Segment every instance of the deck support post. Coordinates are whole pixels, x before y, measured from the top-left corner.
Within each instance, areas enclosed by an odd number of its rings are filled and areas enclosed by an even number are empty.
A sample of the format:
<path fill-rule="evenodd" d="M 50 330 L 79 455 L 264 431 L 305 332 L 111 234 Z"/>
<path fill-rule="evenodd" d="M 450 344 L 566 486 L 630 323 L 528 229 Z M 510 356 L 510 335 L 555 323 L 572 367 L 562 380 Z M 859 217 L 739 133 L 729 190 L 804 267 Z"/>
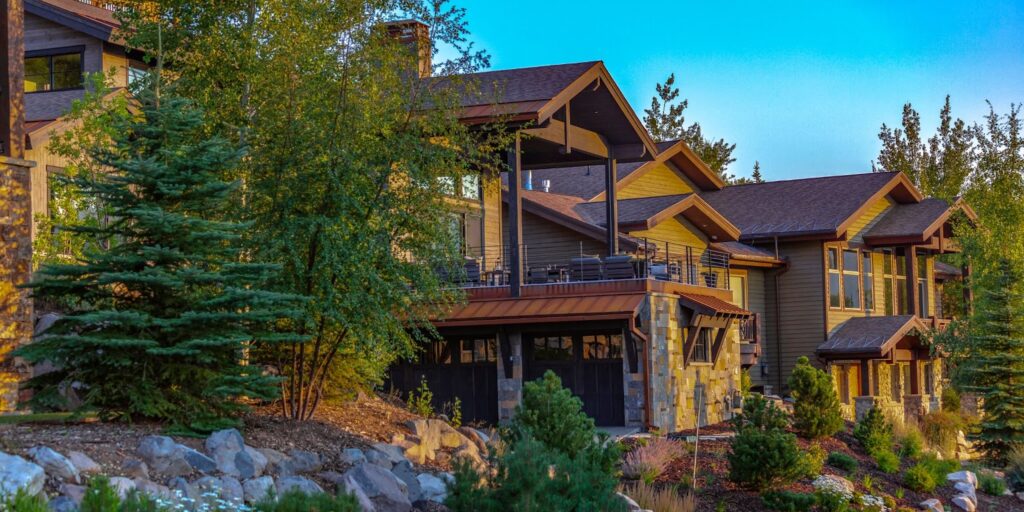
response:
<path fill-rule="evenodd" d="M 510 296 L 519 298 L 521 291 L 523 270 L 522 255 L 522 237 L 523 233 L 522 220 L 522 190 L 521 167 L 521 137 L 519 131 L 515 135 L 514 144 L 509 150 L 507 155 L 509 200 L 508 220 L 509 252 L 509 278 Z"/>
<path fill-rule="evenodd" d="M 606 162 L 605 176 L 606 194 L 606 209 L 607 243 L 608 255 L 611 256 L 618 254 L 618 228 L 619 224 L 618 219 L 618 210 L 616 189 L 617 177 L 617 160 L 613 157 L 609 157 Z"/>
<path fill-rule="evenodd" d="M 22 0 L 3 0 L 0 23 L 0 80 L 0 143 L 0 155 L 20 159 L 25 158 L 24 95 L 24 9 Z"/>

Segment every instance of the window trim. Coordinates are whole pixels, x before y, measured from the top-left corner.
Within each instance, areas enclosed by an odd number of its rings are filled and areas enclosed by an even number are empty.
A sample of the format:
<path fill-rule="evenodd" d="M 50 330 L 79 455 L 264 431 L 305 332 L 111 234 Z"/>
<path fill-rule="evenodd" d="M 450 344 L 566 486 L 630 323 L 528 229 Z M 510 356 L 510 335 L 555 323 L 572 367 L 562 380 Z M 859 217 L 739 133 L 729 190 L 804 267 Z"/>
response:
<path fill-rule="evenodd" d="M 828 310 L 833 311 L 865 311 L 863 297 L 863 258 L 862 254 L 866 250 L 842 244 L 825 244 L 823 253 L 825 300 Z M 858 283 L 858 294 L 857 307 L 850 307 L 846 305 L 844 277 L 856 275 Z M 831 302 L 832 287 L 830 281 L 832 274 L 838 274 L 839 307 L 833 306 Z M 851 251 L 856 252 L 857 270 L 845 270 L 845 262 L 844 251 Z M 829 268 L 829 250 L 836 250 L 836 269 Z"/>
<path fill-rule="evenodd" d="M 34 58 L 45 57 L 49 58 L 48 64 L 49 78 L 49 85 L 53 87 L 53 63 L 52 58 L 56 56 L 71 55 L 79 54 L 79 71 L 80 85 L 76 87 L 30 91 L 22 91 L 26 94 L 34 94 L 78 90 L 83 90 L 85 87 L 84 71 L 85 63 L 85 51 L 86 47 L 82 45 L 42 49 L 28 51 L 24 52 L 23 63 L 25 59 Z"/>

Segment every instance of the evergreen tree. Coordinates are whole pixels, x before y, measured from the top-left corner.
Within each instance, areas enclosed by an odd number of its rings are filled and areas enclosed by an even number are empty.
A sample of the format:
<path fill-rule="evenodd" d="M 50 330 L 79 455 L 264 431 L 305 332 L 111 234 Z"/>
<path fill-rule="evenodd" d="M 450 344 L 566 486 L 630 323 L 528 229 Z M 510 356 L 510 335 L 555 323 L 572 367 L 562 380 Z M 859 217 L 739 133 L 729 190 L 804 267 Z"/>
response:
<path fill-rule="evenodd" d="M 704 137 L 700 124 L 695 122 L 687 127 L 684 113 L 688 105 L 688 100 L 677 101 L 680 94 L 679 89 L 674 86 L 675 80 L 673 72 L 663 84 L 656 84 L 656 96 L 652 97 L 651 106 L 645 110 L 644 123 L 655 141 L 684 140 L 695 154 L 727 183 L 733 183 L 737 178 L 727 172 L 727 167 L 736 160 L 732 155 L 736 145 L 728 143 L 723 139 L 714 140 Z"/>
<path fill-rule="evenodd" d="M 184 100 L 142 90 L 137 99 L 137 113 L 111 117 L 112 145 L 92 148 L 90 157 L 106 171 L 69 178 L 81 192 L 95 198 L 110 217 L 104 224 L 70 226 L 89 242 L 77 263 L 43 265 L 30 285 L 35 298 L 69 304 L 71 309 L 43 335 L 17 353 L 33 363 L 50 362 L 58 369 L 31 379 L 34 407 L 66 407 L 62 393 L 72 388 L 80 394 L 82 411 L 96 410 L 104 419 L 144 417 L 170 421 L 177 428 L 204 431 L 233 423 L 228 416 L 242 409 L 239 397 L 266 399 L 277 397 L 278 381 L 244 362 L 248 347 L 297 339 L 293 334 L 273 332 L 274 323 L 297 313 L 298 298 L 265 291 L 260 287 L 275 276 L 277 267 L 239 262 L 238 240 L 246 225 L 219 220 L 237 184 L 221 181 L 218 175 L 236 164 L 243 152 L 220 138 L 203 138 L 204 114 Z"/>
<path fill-rule="evenodd" d="M 966 390 L 979 392 L 984 398 L 984 411 L 977 439 L 983 452 L 994 461 L 1003 462 L 1015 447 L 1024 446 L 1024 313 L 1024 300 L 1019 283 L 1022 274 L 1007 260 L 1001 264 L 1001 275 L 994 288 L 982 291 L 973 325 L 974 333 L 971 342 L 970 356 L 963 363 L 966 367 Z"/>
<path fill-rule="evenodd" d="M 830 436 L 841 430 L 844 425 L 840 406 L 831 375 L 810 365 L 808 358 L 802 355 L 798 360 L 787 383 L 795 400 L 794 407 L 794 427 L 802 436 L 812 439 Z"/>
<path fill-rule="evenodd" d="M 754 168 L 752 173 L 751 178 L 754 183 L 762 183 L 765 181 L 762 176 L 760 169 L 759 161 L 755 161 Z"/>

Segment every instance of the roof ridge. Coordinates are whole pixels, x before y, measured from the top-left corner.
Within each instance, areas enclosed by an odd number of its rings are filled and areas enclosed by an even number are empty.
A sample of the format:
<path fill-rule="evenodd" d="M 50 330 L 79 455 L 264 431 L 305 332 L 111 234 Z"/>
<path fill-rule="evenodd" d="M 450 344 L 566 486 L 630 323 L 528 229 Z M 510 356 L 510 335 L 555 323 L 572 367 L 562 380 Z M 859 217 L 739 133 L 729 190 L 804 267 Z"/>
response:
<path fill-rule="evenodd" d="M 594 60 L 592 61 L 583 61 L 566 63 L 542 65 L 520 67 L 499 69 L 495 69 L 480 71 L 469 73 L 465 73 L 462 75 L 471 75 L 475 76 L 512 71 L 521 71 L 557 67 L 564 67 L 587 64 L 592 66 L 604 62 L 601 60 Z"/>
<path fill-rule="evenodd" d="M 759 183 L 749 183 L 731 184 L 727 187 L 740 187 L 766 185 L 777 183 L 787 183 L 803 181 L 822 180 L 856 176 L 877 175 L 895 175 L 900 173 L 900 171 L 888 171 L 882 172 L 868 171 L 863 172 L 822 176 L 818 176 L 767 181 Z"/>

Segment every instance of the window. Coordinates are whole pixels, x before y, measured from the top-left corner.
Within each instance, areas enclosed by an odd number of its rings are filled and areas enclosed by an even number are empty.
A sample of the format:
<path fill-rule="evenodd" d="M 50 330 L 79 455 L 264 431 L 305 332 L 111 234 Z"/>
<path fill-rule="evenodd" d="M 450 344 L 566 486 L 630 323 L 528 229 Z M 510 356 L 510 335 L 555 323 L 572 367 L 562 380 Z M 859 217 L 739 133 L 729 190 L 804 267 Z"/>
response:
<path fill-rule="evenodd" d="M 533 338 L 533 356 L 534 360 L 545 361 L 569 361 L 573 359 L 573 345 L 571 336 L 543 336 Z"/>
<path fill-rule="evenodd" d="M 846 366 L 840 365 L 839 369 L 840 397 L 841 403 L 848 404 L 850 401 L 850 388 L 849 373 Z"/>
<path fill-rule="evenodd" d="M 883 271 L 883 289 L 884 311 L 885 315 L 893 315 L 895 310 L 894 305 L 895 298 L 893 294 L 894 290 L 893 263 L 894 265 L 892 250 L 888 249 L 882 251 Z"/>
<path fill-rule="evenodd" d="M 707 328 L 699 328 L 699 331 L 693 353 L 692 362 L 698 362 L 707 363 L 711 362 L 711 344 L 712 338 L 711 333 L 711 329 Z"/>
<path fill-rule="evenodd" d="M 843 309 L 859 309 L 861 305 L 861 293 L 860 278 L 858 270 L 858 250 L 843 250 Z"/>
<path fill-rule="evenodd" d="M 901 386 L 900 377 L 902 373 L 900 365 L 896 364 L 890 366 L 891 399 L 898 402 L 902 400 Z"/>
<path fill-rule="evenodd" d="M 829 307 L 837 309 L 860 309 L 862 297 L 861 288 L 861 279 L 859 261 L 859 251 L 855 249 L 843 249 L 840 260 L 840 248 L 827 248 L 828 285 L 829 297 Z"/>
<path fill-rule="evenodd" d="M 475 174 L 468 174 L 470 175 L 463 176 L 461 184 L 461 197 L 468 199 L 480 199 L 480 184 L 479 175 Z"/>
<path fill-rule="evenodd" d="M 832 308 L 841 308 L 841 288 L 840 281 L 841 277 L 838 260 L 838 249 L 834 248 L 828 248 L 827 253 L 829 300 L 829 306 Z"/>
<path fill-rule="evenodd" d="M 875 307 L 874 302 L 873 275 L 873 268 L 872 253 L 865 250 L 862 254 L 862 264 L 863 302 L 865 311 L 873 311 Z"/>
<path fill-rule="evenodd" d="M 476 200 L 480 200 L 480 176 L 477 174 L 469 174 L 457 180 L 454 176 L 442 176 L 437 178 L 440 192 L 445 195 L 467 199 Z"/>
<path fill-rule="evenodd" d="M 458 245 L 458 248 L 463 255 L 476 258 L 481 256 L 483 241 L 483 221 L 482 216 L 476 213 L 457 213 L 451 215 L 449 222 L 449 227 L 451 235 Z"/>
<path fill-rule="evenodd" d="M 461 339 L 460 363 L 471 363 L 492 362 L 496 361 L 496 340 L 493 338 L 474 338 L 470 339 Z"/>
<path fill-rule="evenodd" d="M 933 368 L 932 363 L 924 363 L 923 366 L 923 371 L 924 393 L 929 395 L 934 394 L 934 381 Z"/>
<path fill-rule="evenodd" d="M 148 73 L 148 69 L 142 65 L 138 64 L 134 62 L 130 62 L 127 71 L 127 82 L 130 87 L 146 77 Z"/>
<path fill-rule="evenodd" d="M 583 358 L 589 360 L 612 359 L 618 359 L 622 357 L 622 335 L 610 335 L 600 334 L 598 335 L 586 335 L 582 336 L 583 350 Z"/>
<path fill-rule="evenodd" d="M 451 353 L 449 349 L 451 344 L 446 340 L 438 340 L 432 342 L 425 352 L 423 359 L 423 363 L 436 364 L 447 364 L 451 363 Z"/>
<path fill-rule="evenodd" d="M 917 316 L 924 318 L 929 316 L 929 295 L 927 257 L 923 255 L 917 256 L 918 290 L 919 302 Z"/>
<path fill-rule="evenodd" d="M 455 178 L 450 176 L 443 176 L 437 178 L 440 191 L 443 195 L 454 196 L 456 189 L 455 182 Z"/>
<path fill-rule="evenodd" d="M 54 53 L 27 52 L 25 58 L 25 93 L 52 91 L 83 88 L 82 50 L 72 52 L 67 49 Z"/>
<path fill-rule="evenodd" d="M 729 280 L 730 287 L 729 288 L 733 293 L 737 305 L 743 308 L 747 308 L 745 277 L 742 276 L 730 275 Z"/>

